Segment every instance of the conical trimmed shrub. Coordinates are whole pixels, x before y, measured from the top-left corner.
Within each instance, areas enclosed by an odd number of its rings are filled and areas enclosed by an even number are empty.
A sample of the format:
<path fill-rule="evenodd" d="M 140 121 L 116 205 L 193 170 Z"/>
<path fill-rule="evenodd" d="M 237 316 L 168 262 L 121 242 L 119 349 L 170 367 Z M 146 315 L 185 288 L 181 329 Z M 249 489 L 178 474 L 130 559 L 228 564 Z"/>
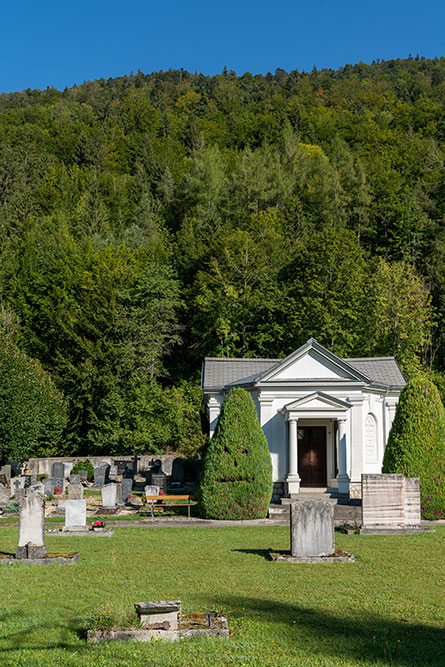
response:
<path fill-rule="evenodd" d="M 255 407 L 251 395 L 243 389 L 234 388 L 225 397 L 216 431 L 206 451 L 199 491 L 199 502 L 201 515 L 206 518 L 227 519 L 233 520 L 262 518 L 266 517 L 272 494 L 272 466 L 267 441 L 259 423 Z"/>
<path fill-rule="evenodd" d="M 402 390 L 384 456 L 382 473 L 401 473 L 408 477 L 420 477 L 422 515 L 424 519 L 445 518 L 445 410 L 436 387 L 427 377 L 419 375 L 412 378 Z"/>

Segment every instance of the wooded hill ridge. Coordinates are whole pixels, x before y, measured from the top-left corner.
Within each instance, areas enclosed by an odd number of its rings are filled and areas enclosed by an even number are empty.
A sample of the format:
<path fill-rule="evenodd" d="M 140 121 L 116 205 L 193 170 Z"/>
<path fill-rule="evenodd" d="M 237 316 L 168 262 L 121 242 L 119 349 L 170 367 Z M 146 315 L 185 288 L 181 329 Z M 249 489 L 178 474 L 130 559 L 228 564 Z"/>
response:
<path fill-rule="evenodd" d="M 445 350 L 445 171 L 445 58 L 430 60 L 417 57 L 305 73 L 276 70 L 275 74 L 238 76 L 230 70 L 214 77 L 174 70 L 94 81 L 67 89 L 28 90 L 0 95 L 0 334 L 44 366 L 67 399 L 68 423 L 57 449 L 43 444 L 32 453 L 142 453 L 176 448 L 190 454 L 201 446 L 199 370 L 203 356 L 284 357 L 312 336 L 342 357 L 395 355 L 407 376 L 422 364 L 443 391 Z"/>

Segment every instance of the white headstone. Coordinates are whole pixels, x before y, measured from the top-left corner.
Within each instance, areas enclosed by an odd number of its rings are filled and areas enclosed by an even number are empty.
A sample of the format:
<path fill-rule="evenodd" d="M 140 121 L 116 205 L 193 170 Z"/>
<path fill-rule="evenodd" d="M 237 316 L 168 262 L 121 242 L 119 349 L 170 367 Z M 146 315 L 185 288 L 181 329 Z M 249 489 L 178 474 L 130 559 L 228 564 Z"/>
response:
<path fill-rule="evenodd" d="M 65 530 L 86 529 L 86 500 L 67 500 L 65 504 Z"/>
<path fill-rule="evenodd" d="M 16 555 L 17 558 L 40 558 L 45 556 L 46 550 L 44 544 L 44 500 L 37 494 L 28 489 L 20 504 L 19 527 L 19 540 Z"/>
<path fill-rule="evenodd" d="M 301 500 L 291 504 L 291 556 L 298 558 L 307 558 L 329 556 L 333 554 L 335 549 L 334 542 L 334 506 L 327 501 L 317 500 Z"/>
<path fill-rule="evenodd" d="M 144 487 L 145 495 L 148 496 L 155 496 L 159 495 L 160 488 L 161 487 L 152 485 L 148 485 Z"/>
<path fill-rule="evenodd" d="M 116 484 L 108 484 L 103 486 L 101 490 L 102 496 L 102 503 L 103 507 L 110 508 L 114 508 L 116 505 L 117 493 L 117 489 Z"/>

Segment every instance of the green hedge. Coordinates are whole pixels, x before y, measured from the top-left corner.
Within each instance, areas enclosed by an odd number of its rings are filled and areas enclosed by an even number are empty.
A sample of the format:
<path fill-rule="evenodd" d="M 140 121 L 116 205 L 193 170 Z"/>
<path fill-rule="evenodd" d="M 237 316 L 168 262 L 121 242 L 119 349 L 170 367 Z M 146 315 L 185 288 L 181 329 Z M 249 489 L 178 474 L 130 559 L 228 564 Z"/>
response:
<path fill-rule="evenodd" d="M 87 477 L 88 481 L 92 481 L 94 477 L 94 467 L 89 459 L 85 459 L 85 460 L 77 462 L 73 467 L 70 474 L 76 474 L 82 471 L 87 471 Z"/>
<path fill-rule="evenodd" d="M 417 375 L 409 381 L 401 393 L 394 420 L 385 452 L 382 472 L 387 473 L 401 473 L 408 477 L 420 477 L 422 514 L 424 519 L 445 518 L 445 410 L 436 387 L 428 378 L 422 375 Z"/>
<path fill-rule="evenodd" d="M 231 390 L 225 398 L 216 430 L 205 454 L 198 499 L 201 515 L 206 518 L 227 519 L 233 520 L 262 518 L 266 517 L 272 493 L 272 466 L 266 438 L 260 426 L 252 398 L 249 393 L 242 389 L 237 388 Z"/>

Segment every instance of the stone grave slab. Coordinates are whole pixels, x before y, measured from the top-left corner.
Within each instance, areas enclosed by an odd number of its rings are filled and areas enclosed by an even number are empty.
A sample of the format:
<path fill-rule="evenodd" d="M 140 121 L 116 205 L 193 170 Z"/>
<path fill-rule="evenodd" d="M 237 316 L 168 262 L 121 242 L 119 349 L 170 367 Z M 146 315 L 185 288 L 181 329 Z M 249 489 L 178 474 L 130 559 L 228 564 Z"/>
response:
<path fill-rule="evenodd" d="M 38 495 L 29 490 L 20 503 L 19 526 L 19 540 L 16 552 L 16 559 L 35 558 L 43 558 L 46 553 L 46 549 L 44 541 L 44 500 Z"/>

